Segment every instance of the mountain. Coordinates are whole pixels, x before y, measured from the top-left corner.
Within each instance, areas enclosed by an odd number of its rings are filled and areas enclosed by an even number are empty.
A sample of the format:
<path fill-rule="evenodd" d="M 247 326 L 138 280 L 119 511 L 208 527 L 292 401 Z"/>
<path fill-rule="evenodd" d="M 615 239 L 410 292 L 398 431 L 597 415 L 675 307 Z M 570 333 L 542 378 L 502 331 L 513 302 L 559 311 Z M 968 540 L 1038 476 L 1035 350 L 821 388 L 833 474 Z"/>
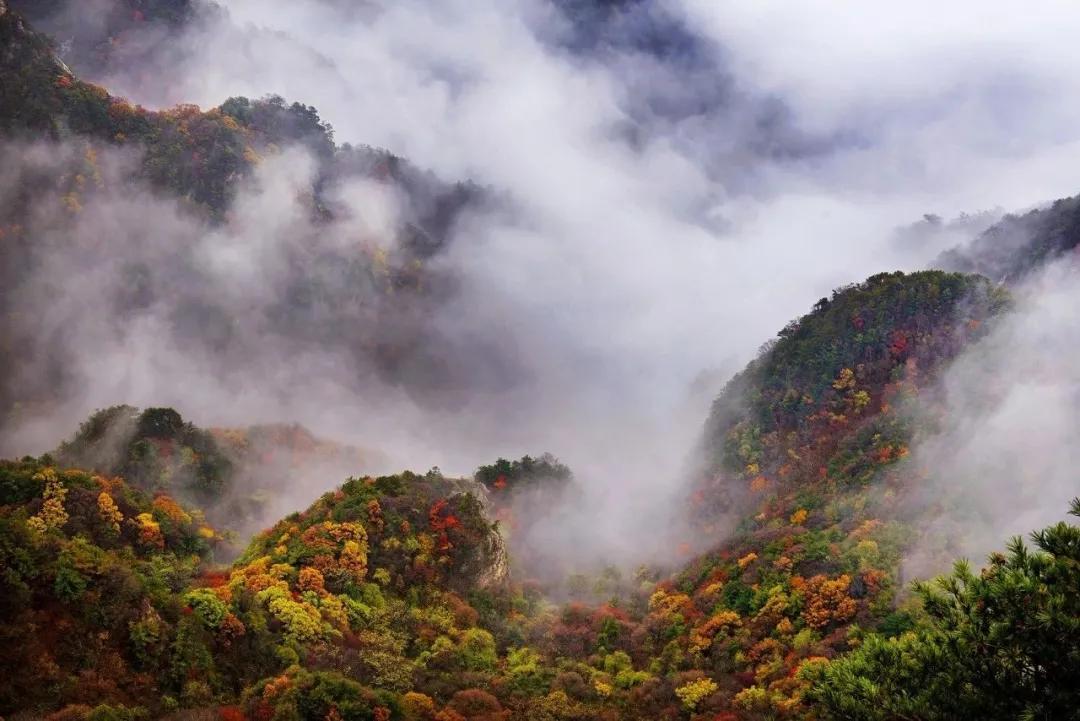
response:
<path fill-rule="evenodd" d="M 713 534 L 716 547 L 658 583 L 647 573 L 628 586 L 608 576 L 606 604 L 552 606 L 540 588 L 515 580 L 487 498 L 569 480 L 568 470 L 552 458 L 500 461 L 477 470 L 477 481 L 447 479 L 437 472 L 354 479 L 259 534 L 229 568 L 214 564 L 211 553 L 221 536 L 162 492 L 161 484 L 207 502 L 226 489 L 232 466 L 214 435 L 189 425 L 170 409 L 109 409 L 92 417 L 56 456 L 125 473 L 155 498 L 119 479 L 56 466 L 50 457 L 5 465 L 3 509 L 9 632 L 47 640 L 34 623 L 79 630 L 49 645 L 32 665 L 16 654 L 4 659 L 11 667 L 36 670 L 9 675 L 4 711 L 43 712 L 66 704 L 61 718 L 108 718 L 211 706 L 239 718 L 672 718 L 708 714 L 728 718 L 806 717 L 859 705 L 843 691 L 891 652 L 926 648 L 968 628 L 942 617 L 943 597 L 928 594 L 925 611 L 910 605 L 897 610 L 900 560 L 919 529 L 918 516 L 904 520 L 894 512 L 920 481 L 906 450 L 926 428 L 911 407 L 933 402 L 934 380 L 955 354 L 977 342 L 1009 307 L 1009 296 L 983 278 L 936 272 L 884 274 L 836 292 L 787 328 L 717 399 L 703 439 L 705 466 L 692 500 L 702 534 Z M 1002 573 L 1048 574 L 1075 551 L 1065 526 L 1039 537 L 1044 554 L 1000 561 Z M 1064 595 L 1046 608 L 1055 629 L 1074 624 L 1075 590 L 1062 575 L 1041 581 Z M 966 595 L 1016 593 L 963 576 Z M 734 515 L 738 530 L 720 535 L 711 525 Z M 101 634 L 109 643 L 68 645 L 81 634 Z M 85 668 L 111 668 L 107 683 L 86 675 Z M 136 573 L 122 594 L 110 589 L 124 573 Z M 1070 678 L 1068 666 L 1047 680 L 1057 689 Z"/>
<path fill-rule="evenodd" d="M 230 568 L 213 564 L 206 545 L 156 602 L 137 589 L 105 602 L 120 618 L 135 619 L 147 602 L 156 612 L 152 649 L 143 647 L 141 620 L 110 627 L 117 669 L 111 691 L 71 680 L 80 666 L 61 642 L 51 669 L 61 686 L 50 686 L 51 708 L 67 702 L 66 719 L 117 705 L 159 715 L 172 708 L 217 706 L 238 718 L 575 718 L 812 717 L 822 712 L 807 699 L 840 709 L 835 690 L 853 682 L 843 674 L 879 659 L 846 661 L 848 653 L 915 643 L 909 633 L 920 630 L 939 602 L 929 595 L 925 612 L 908 604 L 898 610 L 900 560 L 920 529 L 918 518 L 895 513 L 920 482 L 907 450 L 920 434 L 934 432 L 912 408 L 932 403 L 935 378 L 958 352 L 975 344 L 1010 306 L 1007 294 L 981 277 L 934 272 L 883 274 L 837 292 L 790 326 L 717 399 L 703 439 L 705 467 L 691 499 L 702 536 L 715 538 L 713 548 L 667 578 L 644 572 L 628 585 L 615 576 L 595 579 L 607 602 L 553 606 L 538 587 L 516 578 L 493 516 L 499 508 L 543 514 L 545 496 L 527 494 L 516 509 L 509 495 L 570 482 L 569 470 L 550 457 L 498 462 L 478 469 L 475 480 L 453 480 L 434 472 L 354 479 L 259 534 Z M 64 613 L 100 587 L 87 562 L 76 564 L 85 580 L 68 592 L 64 572 L 34 553 L 73 544 L 89 555 L 107 552 L 108 503 L 78 505 L 76 498 L 115 486 L 143 503 L 118 506 L 136 562 L 139 533 L 160 525 L 168 551 L 171 525 L 198 517 L 160 494 L 153 502 L 122 480 L 54 468 L 46 458 L 12 465 L 4 507 L 15 584 L 36 578 L 36 595 L 23 594 L 22 614 Z M 170 409 L 118 408 L 99 413 L 57 451 L 57 459 L 101 465 L 104 448 L 122 449 L 110 468 L 150 491 L 162 482 L 213 507 L 234 472 L 216 436 L 189 425 Z M 50 708 L 44 698 L 11 690 L 5 711 Z M 718 534 L 714 525 L 731 516 L 740 519 L 736 531 Z M 103 664 L 96 651 L 84 650 L 86 665 Z M 154 684 L 154 696 L 138 689 L 138 681 Z M 1046 541 L 1050 553 L 1073 552 Z"/>
<path fill-rule="evenodd" d="M 1023 301 L 1022 279 L 1069 255 L 1075 246 L 1076 198 L 1000 221 L 939 261 L 944 270 L 880 273 L 837 290 L 784 327 L 714 399 L 684 477 L 656 481 L 679 484 L 678 524 L 662 508 L 638 518 L 641 546 L 685 539 L 656 566 L 613 566 L 567 578 L 566 558 L 548 550 L 562 513 L 587 497 L 572 469 L 549 453 L 483 464 L 468 478 L 432 470 L 379 475 L 380 452 L 327 440 L 292 422 L 203 429 L 169 406 L 108 405 L 48 453 L 0 463 L 0 715 L 13 720 L 432 721 L 710 721 L 1076 718 L 1080 691 L 1080 525 L 1062 521 L 1012 541 L 978 570 L 964 560 L 936 580 L 909 585 L 914 556 L 933 574 L 948 570 L 974 512 L 941 457 L 919 451 L 954 424 L 949 376 L 997 347 Z M 315 108 L 275 96 L 229 99 L 216 108 L 145 110 L 81 79 L 172 51 L 148 41 L 177 34 L 214 8 L 178 0 L 103 0 L 93 25 L 72 4 L 0 1 L 0 245 L 2 418 L 10 426 L 41 415 L 65 418 L 96 369 L 152 351 L 148 362 L 123 371 L 217 404 L 288 391 L 298 377 L 337 380 L 313 405 L 390 386 L 418 402 L 453 412 L 475 394 L 521 378 L 497 328 L 477 339 L 450 317 L 461 278 L 444 258 L 467 239 L 470 214 L 506 209 L 495 191 L 441 180 L 386 151 L 340 144 Z M 640 2 L 574 2 L 554 3 L 558 51 L 584 65 L 600 54 L 661 62 L 662 75 L 693 70 L 695 89 L 717 84 L 683 17 Z M 733 87 L 724 79 L 702 98 L 662 83 L 628 114 L 644 129 L 694 119 L 697 100 L 723 105 Z M 385 224 L 364 225 L 363 201 L 374 195 L 400 210 Z M 778 154 L 811 155 L 813 143 L 795 136 Z M 766 102 L 753 125 L 773 130 Z"/>
<path fill-rule="evenodd" d="M 446 183 L 388 152 L 364 146 L 339 145 L 314 108 L 273 96 L 255 100 L 236 97 L 207 112 L 191 105 L 153 112 L 111 95 L 102 87 L 82 81 L 58 58 L 51 41 L 6 5 L 0 17 L 0 126 L 8 177 L 0 197 L 0 280 L 7 289 L 0 305 L 6 328 L 0 356 L 10 371 L 0 386 L 0 420 L 56 412 L 55 403 L 79 388 L 85 346 L 122 346 L 125 332 L 143 322 L 158 326 L 181 355 L 196 355 L 221 377 L 251 374 L 236 368 L 238 358 L 279 355 L 269 345 L 313 346 L 346 368 L 342 383 L 398 385 L 421 403 L 450 403 L 480 377 L 471 356 L 476 344 L 454 338 L 432 318 L 454 297 L 457 278 L 438 263 L 461 217 L 486 205 L 489 193 L 468 182 Z M 62 283 L 67 306 L 43 321 L 32 309 Z M 236 260 L 255 239 L 275 239 L 260 260 L 263 270 Z M 238 207 L 238 198 L 284 206 L 292 216 L 281 219 Z M 378 224 L 368 222 L 365 203 L 391 202 L 396 211 Z M 238 303 L 237 263 L 260 282 Z M 287 204 L 266 196 L 294 183 L 299 185 Z M 507 364 L 493 347 L 484 354 L 490 368 Z M 95 311 L 103 302 L 112 307 L 106 324 Z M 145 224 L 146 207 L 157 221 Z"/>
<path fill-rule="evenodd" d="M 502 544 L 466 481 L 410 474 L 350 480 L 302 513 L 294 513 L 256 537 L 229 570 L 212 565 L 212 550 L 221 537 L 193 512 L 159 491 L 152 498 L 122 481 L 71 469 L 59 470 L 46 458 L 0 466 L 0 552 L 4 561 L 4 635 L 12 642 L 2 660 L 7 671 L 0 695 L 3 712 L 46 712 L 64 706 L 64 718 L 105 718 L 110 706 L 140 706 L 154 714 L 239 696 L 241 689 L 260 718 L 264 707 L 317 704 L 323 718 L 332 703 L 345 718 L 372 718 L 377 709 L 399 708 L 400 692 L 412 687 L 414 672 L 426 674 L 436 689 L 445 674 L 485 670 L 495 661 L 492 635 L 475 626 L 479 615 L 456 594 L 480 597 L 506 575 Z M 307 683 L 315 686 L 312 698 L 276 697 L 273 690 Z M 509 601 L 492 597 L 486 614 L 501 614 Z M 362 691 L 357 679 L 384 690 Z M 302 658 L 312 673 L 296 667 Z"/>
<path fill-rule="evenodd" d="M 1009 294 L 980 277 L 934 271 L 906 275 L 900 272 L 873 276 L 863 283 L 842 288 L 817 303 L 811 313 L 789 324 L 746 369 L 734 377 L 713 404 L 703 440 L 704 482 L 717 481 L 721 487 L 707 495 L 721 498 L 729 491 L 732 476 L 754 486 L 754 493 L 790 479 L 810 484 L 823 474 L 848 475 L 864 483 L 872 477 L 875 464 L 868 464 L 864 455 L 888 446 L 896 450 L 910 441 L 902 418 L 889 417 L 909 386 L 931 383 L 946 363 L 986 331 L 985 322 L 1009 308 Z"/>
<path fill-rule="evenodd" d="M 120 476 L 137 489 L 147 493 L 165 492 L 206 510 L 208 520 L 231 537 L 246 539 L 267 520 L 291 509 L 289 504 L 308 500 L 329 484 L 324 478 L 336 479 L 386 463 L 378 453 L 319 439 L 299 425 L 265 425 L 242 428 L 202 429 L 185 420 L 172 408 L 150 408 L 141 411 L 129 406 L 116 406 L 93 413 L 70 440 L 63 442 L 52 454 L 60 465 L 88 469 L 109 477 Z M 219 551 L 219 556 L 238 553 L 231 542 Z"/>
<path fill-rule="evenodd" d="M 980 273 L 995 280 L 1018 282 L 1032 272 L 1072 253 L 1080 242 L 1080 196 L 1056 200 L 1047 206 L 1016 215 L 1012 213 L 993 225 L 966 245 L 946 251 L 937 261 L 937 266 L 959 271 Z"/>
<path fill-rule="evenodd" d="M 188 0 L 91 0 L 87 3 L 77 4 L 64 0 L 11 0 L 6 4 L 43 32 L 55 39 L 64 62 L 81 75 L 100 82 L 108 79 L 113 72 L 126 67 L 163 67 L 179 51 L 174 41 L 184 28 L 221 9 L 213 3 Z"/>

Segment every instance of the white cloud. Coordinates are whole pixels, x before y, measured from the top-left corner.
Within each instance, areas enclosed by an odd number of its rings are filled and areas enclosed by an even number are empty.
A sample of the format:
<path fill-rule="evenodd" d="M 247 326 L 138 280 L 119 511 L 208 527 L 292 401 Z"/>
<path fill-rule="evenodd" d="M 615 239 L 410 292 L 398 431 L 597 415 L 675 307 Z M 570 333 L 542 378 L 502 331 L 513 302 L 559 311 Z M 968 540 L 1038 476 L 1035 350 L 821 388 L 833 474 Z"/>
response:
<path fill-rule="evenodd" d="M 187 101 L 213 106 L 230 96 L 275 94 L 316 106 L 344 141 L 382 146 L 450 179 L 471 178 L 509 196 L 513 212 L 477 215 L 463 224 L 442 262 L 462 280 L 461 292 L 431 320 L 450 340 L 500 350 L 519 364 L 506 386 L 472 393 L 452 412 L 417 407 L 397 388 L 385 388 L 329 352 L 246 339 L 259 352 L 227 386 L 196 356 L 167 371 L 159 363 L 177 349 L 165 344 L 121 346 L 133 367 L 121 373 L 87 366 L 87 383 L 140 403 L 185 402 L 199 421 L 285 414 L 367 446 L 387 448 L 401 464 L 465 472 L 494 456 L 551 450 L 563 457 L 606 503 L 637 498 L 608 508 L 613 540 L 633 540 L 641 510 L 663 499 L 698 431 L 710 398 L 691 385 L 710 369 L 731 370 L 788 321 L 834 287 L 880 271 L 922 267 L 939 248 L 897 246 L 891 230 L 925 213 L 1020 207 L 1072 192 L 1080 145 L 1075 69 L 1080 15 L 1067 4 L 881 3 L 671 2 L 666 6 L 689 18 L 687 38 L 702 32 L 720 45 L 694 48 L 725 88 L 697 114 L 648 127 L 626 101 L 681 76 L 678 68 L 629 78 L 627 71 L 649 67 L 631 48 L 580 54 L 549 42 L 558 19 L 541 0 L 353 3 L 228 0 L 230 19 L 194 31 L 180 64 L 107 80 L 116 91 L 153 106 Z M 274 297 L 275 264 L 307 221 L 291 198 L 311 171 L 303 155 L 287 155 L 266 167 L 258 188 L 242 195 L 229 225 L 202 237 L 203 259 L 239 307 Z M 346 244 L 394 225 L 400 199 L 361 183 L 344 188 L 341 199 L 356 213 L 320 242 Z M 758 121 L 771 99 L 788 109 L 793 128 L 771 131 Z M 788 134 L 803 131 L 809 149 L 787 152 Z M 498 375 L 476 357 L 468 370 L 477 375 Z M 694 89 L 709 90 L 706 72 L 695 75 Z M 783 153 L 759 150 L 762 140 L 776 141 Z"/>

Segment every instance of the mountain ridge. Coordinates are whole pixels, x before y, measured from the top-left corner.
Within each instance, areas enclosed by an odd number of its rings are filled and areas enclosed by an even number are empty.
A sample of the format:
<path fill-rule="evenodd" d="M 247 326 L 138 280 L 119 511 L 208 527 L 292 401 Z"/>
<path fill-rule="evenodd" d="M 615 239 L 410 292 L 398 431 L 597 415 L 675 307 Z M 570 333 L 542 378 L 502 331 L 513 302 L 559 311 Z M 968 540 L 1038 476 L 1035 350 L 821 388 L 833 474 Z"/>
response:
<path fill-rule="evenodd" d="M 918 450 L 948 423 L 947 375 L 960 357 L 977 357 L 1017 308 L 1009 287 L 1072 252 L 1078 239 L 1076 197 L 1021 216 L 1009 216 L 938 262 L 950 270 L 881 273 L 836 290 L 783 328 L 711 403 L 689 471 L 681 482 L 677 529 L 661 511 L 639 518 L 640 545 L 684 540 L 664 564 L 569 575 L 542 547 L 560 510 L 584 502 L 575 473 L 551 454 L 497 460 L 460 479 L 433 470 L 380 475 L 378 452 L 326 441 L 296 424 L 200 428 L 169 407 L 110 406 L 96 412 L 50 454 L 0 462 L 0 713 L 12 721 L 133 721 L 150 717 L 187 721 L 615 721 L 752 721 L 837 719 L 1064 718 L 1075 717 L 1080 675 L 1080 526 L 1063 522 L 1032 533 L 1033 550 L 1015 538 L 977 573 L 964 561 L 936 581 L 908 587 L 904 561 L 930 537 L 927 567 L 945 572 L 953 557 L 950 530 L 933 526 L 957 499 L 936 484 L 939 468 Z M 0 355 L 14 369 L 2 392 L 5 410 L 49 401 L 80 381 L 56 348 L 71 323 L 38 335 L 35 298 L 22 281 L 59 248 L 73 252 L 79 271 L 128 253 L 112 307 L 119 326 L 160 305 L 184 343 L 211 358 L 255 360 L 262 345 L 244 345 L 244 325 L 284 339 L 279 349 L 331 345 L 362 372 L 369 364 L 420 396 L 442 385 L 455 397 L 468 395 L 468 380 L 505 367 L 469 338 L 450 348 L 428 318 L 455 290 L 438 261 L 460 216 L 491 200 L 495 192 L 465 183 L 447 184 L 385 151 L 339 145 L 315 108 L 279 98 L 231 98 L 217 108 L 146 111 L 81 80 L 56 55 L 53 44 L 0 1 L 0 149 L 72 146 L 47 162 L 31 158 L 12 197 L 0 193 L 5 323 Z M 304 229 L 283 255 L 288 280 L 254 316 L 234 317 L 207 292 L 211 287 L 186 249 L 207 232 L 223 243 L 238 225 L 235 202 L 290 144 L 314 167 L 295 189 Z M 91 208 L 146 184 L 176 209 L 186 228 L 161 255 L 139 255 L 154 237 L 91 239 L 77 231 Z M 392 188 L 408 200 L 403 220 L 366 245 L 335 224 L 349 213 L 333 189 L 354 180 Z M 182 272 L 198 280 L 195 294 L 169 295 Z M 113 166 L 112 152 L 131 145 L 141 152 Z M 596 31 L 604 30 L 617 3 L 603 3 Z M 39 365 L 47 366 L 39 388 L 23 381 Z M 104 349 L 77 336 L 91 354 Z"/>

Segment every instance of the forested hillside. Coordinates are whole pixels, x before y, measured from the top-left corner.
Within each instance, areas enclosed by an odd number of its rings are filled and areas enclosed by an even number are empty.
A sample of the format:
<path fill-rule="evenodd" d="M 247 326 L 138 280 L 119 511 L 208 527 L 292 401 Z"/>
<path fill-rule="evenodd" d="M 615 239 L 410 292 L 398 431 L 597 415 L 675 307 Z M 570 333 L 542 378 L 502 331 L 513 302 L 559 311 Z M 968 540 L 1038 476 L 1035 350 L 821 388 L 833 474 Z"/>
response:
<path fill-rule="evenodd" d="M 942 267 L 964 272 L 977 272 L 996 280 L 1018 281 L 1050 263 L 1073 254 L 1080 241 L 1080 197 L 1058 199 L 1046 207 L 1031 210 L 1026 213 L 1007 216 L 965 246 L 947 251 L 937 262 Z"/>
<path fill-rule="evenodd" d="M 71 3 L 0 0 L 0 365 L 0 432 L 28 428 L 37 454 L 0 461 L 0 721 L 494 721 L 1055 720 L 1080 718 L 1080 525 L 1070 519 L 1006 540 L 988 558 L 957 558 L 980 509 L 963 507 L 965 480 L 926 448 L 962 424 L 950 376 L 1009 344 L 1008 325 L 1031 312 L 1029 278 L 1067 265 L 1079 237 L 1077 198 L 1004 219 L 927 270 L 882 272 L 837 289 L 781 329 L 714 397 L 681 473 L 649 480 L 670 490 L 635 519 L 634 536 L 604 565 L 588 562 L 563 518 L 604 527 L 606 507 L 587 492 L 597 472 L 551 453 L 488 459 L 470 474 L 417 469 L 384 474 L 390 458 L 355 429 L 357 417 L 400 431 L 418 453 L 435 447 L 415 408 L 437 409 L 443 422 L 468 425 L 474 396 L 535 380 L 518 365 L 527 350 L 479 303 L 463 321 L 461 264 L 508 263 L 508 257 L 460 251 L 477 215 L 509 204 L 498 190 L 442 180 L 388 151 L 341 143 L 316 108 L 275 96 L 230 98 L 214 108 L 145 109 L 84 80 L 173 52 L 167 40 L 224 9 L 180 0 L 108 0 L 92 25 Z M 589 52 L 638 53 L 693 69 L 698 83 L 711 71 L 686 22 L 666 11 L 652 28 L 647 4 L 572 2 L 553 5 L 559 59 L 584 69 Z M 125 389 L 166 388 L 191 406 L 137 408 L 118 396 L 78 423 L 97 381 Z M 694 116 L 694 101 L 658 84 L 630 117 L 662 125 L 653 105 L 674 102 L 680 122 Z M 267 421 L 267 410 L 301 406 L 259 400 L 302 399 L 336 435 L 327 439 L 286 417 Z M 1038 364 L 1026 385 L 1051 386 L 1071 361 L 1057 357 Z M 498 424 L 515 425 L 534 407 L 498 396 Z M 603 502 L 615 505 L 635 487 L 614 473 Z M 983 416 L 1013 379 L 990 374 Z M 595 453 L 638 458 L 613 426 L 611 443 Z M 579 368 L 595 363 L 605 338 L 592 338 Z M 508 281 L 533 288 L 545 281 L 526 271 Z M 767 133 L 759 109 L 750 114 L 755 139 Z M 657 374 L 629 373 L 635 384 L 663 384 Z M 211 427 L 202 415 L 253 420 Z M 411 401 L 407 411 L 384 402 L 396 392 Z M 566 267 L 576 284 L 595 281 L 580 268 Z M 727 78 L 710 103 L 735 92 Z M 563 413 L 571 429 L 594 422 Z M 1080 516 L 1080 497 L 1059 512 Z M 725 338 L 705 338 L 721 357 Z M 1045 324 L 1042 337 L 1069 330 Z"/>
<path fill-rule="evenodd" d="M 596 578 L 583 600 L 559 607 L 543 600 L 544 587 L 524 583 L 495 523 L 521 524 L 505 511 L 543 513 L 544 495 L 525 492 L 570 481 L 569 470 L 549 456 L 480 467 L 473 482 L 448 479 L 436 472 L 350 480 L 301 513 L 293 513 L 257 536 L 231 568 L 215 564 L 210 549 L 221 537 L 164 493 L 178 491 L 216 511 L 236 471 L 213 435 L 186 424 L 170 409 L 114 408 L 96 415 L 52 457 L 9 465 L 4 511 L 12 618 L 23 624 L 68 617 L 83 634 L 107 624 L 109 645 L 49 650 L 49 669 L 6 692 L 6 711 L 66 709 L 63 718 L 109 713 L 100 704 L 158 714 L 180 707 L 222 706 L 220 713 L 253 718 L 681 718 L 816 718 L 829 709 L 844 718 L 878 718 L 904 688 L 918 694 L 899 713 L 934 719 L 947 698 L 953 713 L 993 708 L 993 697 L 976 690 L 957 695 L 949 684 L 983 683 L 964 661 L 933 687 L 921 688 L 920 674 L 937 673 L 955 642 L 979 643 L 959 614 L 978 613 L 972 599 L 1004 594 L 1018 602 L 1016 583 L 1045 583 L 1046 620 L 1038 628 L 1011 630 L 1011 642 L 1028 654 L 1075 625 L 1074 529 L 1063 526 L 1036 537 L 1043 556 L 1020 550 L 990 560 L 1003 578 L 973 576 L 964 565 L 941 588 L 919 587 L 922 603 L 905 597 L 898 566 L 920 523 L 891 514 L 921 481 L 907 450 L 924 428 L 913 413 L 950 357 L 977 340 L 1009 305 L 1008 295 L 981 278 L 932 272 L 882 275 L 838 292 L 791 325 L 718 398 L 703 442 L 710 451 L 705 475 L 689 499 L 703 535 L 717 545 L 670 576 L 643 568 L 630 583 L 616 572 Z M 1064 662 L 1033 689 L 1002 666 L 998 672 L 1017 708 L 1056 708 L 1068 697 L 1076 666 Z M 103 665 L 110 653 L 111 683 L 92 682 L 79 669 Z M 105 590 L 117 572 L 137 574 L 123 595 Z M 898 676 L 888 657 L 907 653 L 917 665 Z M 95 592 L 106 617 L 76 613 Z M 73 461 L 98 467 L 103 475 L 61 469 Z M 533 506 L 513 506 L 503 494 L 522 494 Z M 738 520 L 735 532 L 718 532 L 722 517 Z M 140 562 L 170 580 L 155 586 Z M 996 652 L 979 663 L 1007 664 Z M 4 662 L 24 666 L 21 654 Z"/>
<path fill-rule="evenodd" d="M 116 322 L 156 316 L 186 352 L 201 353 L 224 374 L 234 371 L 235 355 L 266 353 L 258 347 L 280 338 L 293 345 L 309 344 L 348 357 L 354 377 L 374 376 L 389 384 L 400 384 L 421 402 L 439 402 L 468 380 L 462 354 L 429 318 L 454 294 L 454 277 L 430 264 L 444 247 L 460 214 L 484 202 L 485 192 L 471 183 L 446 183 L 384 150 L 335 144 L 332 129 L 312 107 L 273 96 L 254 100 L 236 97 L 209 111 L 191 105 L 151 112 L 80 79 L 57 58 L 50 39 L 36 31 L 13 10 L 0 10 L 0 139 L 7 155 L 5 188 L 0 194 L 1 281 L 12 290 L 3 296 L 0 312 L 8 321 L 0 351 L 9 372 L 0 387 L 3 415 L 45 412 L 79 383 L 82 350 L 47 347 L 42 336 L 94 334 L 93 344 L 115 338 L 112 328 L 91 329 L 87 306 L 110 302 Z M 257 337 L 247 337 L 235 318 L 235 280 L 219 276 L 226 269 L 207 264 L 201 239 L 219 233 L 246 245 L 249 234 L 280 236 L 271 256 L 262 259 L 272 267 L 276 293 L 249 303 L 249 322 L 266 329 Z M 261 216 L 241 217 L 236 201 L 239 191 L 270 193 L 258 170 L 290 149 L 312 162 L 308 179 L 300 178 L 295 213 L 282 227 L 259 227 Z M 44 328 L 30 309 L 66 275 L 96 268 L 92 289 L 68 281 L 66 292 L 73 304 Z M 378 228 L 357 222 L 354 196 L 392 197 L 398 211 Z M 132 206 L 151 203 L 156 224 L 147 228 Z M 123 247 L 123 262 L 113 262 Z"/>
<path fill-rule="evenodd" d="M 3 568 L 3 634 L 6 650 L 0 663 L 4 670 L 0 691 L 0 704 L 5 715 L 20 710 L 31 715 L 58 710 L 69 703 L 137 705 L 162 694 L 166 672 L 156 658 L 172 649 L 186 614 L 182 596 L 222 539 L 197 513 L 164 494 L 151 495 L 136 490 L 119 477 L 107 477 L 73 469 L 59 469 L 47 459 L 5 462 L 0 469 L 2 508 L 0 515 L 0 558 Z"/>
<path fill-rule="evenodd" d="M 137 409 L 127 406 L 116 406 L 96 412 L 82 424 L 74 436 L 60 444 L 53 454 L 60 465 L 89 469 L 107 476 L 120 476 L 137 489 L 147 493 L 167 493 L 206 510 L 208 521 L 234 538 L 219 551 L 230 557 L 237 554 L 236 539 L 242 544 L 269 517 L 317 495 L 319 489 L 335 485 L 337 477 L 382 464 L 378 453 L 319 439 L 301 426 L 267 425 L 239 428 L 202 429 L 185 420 L 172 408 Z"/>
<path fill-rule="evenodd" d="M 215 3 L 186 0 L 96 0 L 89 13 L 60 0 L 10 0 L 7 4 L 31 22 L 34 26 L 54 39 L 66 63 L 82 76 L 101 81 L 121 69 L 144 67 L 149 71 L 159 63 L 165 63 L 174 58 L 179 50 L 175 45 L 176 36 L 187 26 L 220 9 Z"/>

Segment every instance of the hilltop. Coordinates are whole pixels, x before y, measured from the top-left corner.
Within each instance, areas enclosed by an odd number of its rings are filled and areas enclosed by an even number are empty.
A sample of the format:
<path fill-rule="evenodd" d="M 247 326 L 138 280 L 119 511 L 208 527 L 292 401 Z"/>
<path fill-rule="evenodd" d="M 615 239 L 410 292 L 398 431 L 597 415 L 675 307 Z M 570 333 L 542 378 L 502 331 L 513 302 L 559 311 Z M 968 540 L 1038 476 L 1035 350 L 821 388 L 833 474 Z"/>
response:
<path fill-rule="evenodd" d="M 71 438 L 60 444 L 51 455 L 63 466 L 88 469 L 107 476 L 121 476 L 133 487 L 148 493 L 165 492 L 206 510 L 208 519 L 232 538 L 245 540 L 262 526 L 271 513 L 279 513 L 291 503 L 306 502 L 341 477 L 383 465 L 385 461 L 378 452 L 323 440 L 299 425 L 261 425 L 244 428 L 199 428 L 171 408 L 136 409 L 130 406 L 116 406 L 93 413 Z M 232 542 L 226 548 L 238 553 Z"/>

